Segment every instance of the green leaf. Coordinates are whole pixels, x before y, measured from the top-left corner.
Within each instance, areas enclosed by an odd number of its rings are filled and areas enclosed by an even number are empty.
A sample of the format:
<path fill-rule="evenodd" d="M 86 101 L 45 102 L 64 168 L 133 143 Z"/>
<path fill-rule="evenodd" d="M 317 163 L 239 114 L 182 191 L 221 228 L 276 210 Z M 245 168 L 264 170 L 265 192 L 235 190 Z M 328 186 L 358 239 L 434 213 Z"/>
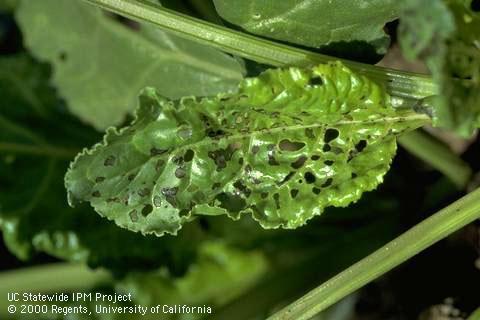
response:
<path fill-rule="evenodd" d="M 204 242 L 200 248 L 197 260 L 183 277 L 177 279 L 173 279 L 161 271 L 154 273 L 132 273 L 115 287 L 120 292 L 131 292 L 139 304 L 146 306 L 154 306 L 160 303 L 170 305 L 182 303 L 189 305 L 198 305 L 202 304 L 220 306 L 236 298 L 259 280 L 269 269 L 268 261 L 260 251 L 242 251 L 228 246 L 221 242 Z"/>
<path fill-rule="evenodd" d="M 189 231 L 176 238 L 168 237 L 160 239 L 153 237 L 145 237 L 119 228 L 99 216 L 86 206 L 81 206 L 73 209 L 68 206 L 64 184 L 64 175 L 68 167 L 69 162 L 83 146 L 90 145 L 99 138 L 95 131 L 82 125 L 76 120 L 64 112 L 64 108 L 55 97 L 55 92 L 48 85 L 49 67 L 37 64 L 27 56 L 21 55 L 0 59 L 0 95 L 3 99 L 0 115 L 0 228 L 7 246 L 13 254 L 22 259 L 27 259 L 39 251 L 46 252 L 56 257 L 71 261 L 86 261 L 92 266 L 105 266 L 119 273 L 129 270 L 155 268 L 165 264 L 175 275 L 184 272 L 190 261 L 194 258 L 198 241 L 203 237 L 197 224 L 189 224 Z M 28 128 L 35 128 L 34 132 Z"/>
<path fill-rule="evenodd" d="M 383 30 L 385 24 L 395 19 L 398 13 L 399 2 L 394 0 L 356 1 L 330 1 L 326 0 L 310 1 L 286 0 L 275 2 L 248 0 L 241 1 L 229 0 L 213 0 L 220 15 L 229 22 L 239 26 L 249 32 L 275 39 L 316 48 L 335 43 L 344 42 L 365 41 L 374 46 L 379 53 L 385 53 L 389 43 L 388 37 Z"/>
<path fill-rule="evenodd" d="M 426 63 L 439 87 L 438 97 L 432 98 L 435 112 L 434 124 L 443 127 L 454 130 L 459 134 L 465 136 L 470 136 L 480 125 L 480 35 L 478 31 L 480 27 L 480 13 L 472 10 L 471 0 L 452 0 L 420 1 L 410 0 L 405 2 L 399 32 L 399 38 L 404 54 L 411 59 L 421 59 Z"/>
<path fill-rule="evenodd" d="M 395 135 L 424 124 L 428 117 L 407 111 L 397 111 L 391 107 L 390 99 L 383 88 L 363 76 L 356 74 L 338 62 L 318 66 L 311 69 L 296 68 L 269 70 L 257 77 L 244 80 L 235 94 L 221 94 L 216 97 L 200 99 L 190 97 L 174 102 L 162 97 L 152 89 L 146 89 L 140 97 L 140 105 L 133 124 L 118 131 L 112 128 L 108 130 L 103 142 L 79 155 L 66 175 L 66 185 L 71 206 L 83 201 L 89 201 L 96 211 L 122 227 L 148 234 L 176 233 L 182 225 L 196 215 L 211 215 L 226 214 L 235 220 L 243 213 L 250 213 L 264 228 L 297 228 L 329 206 L 345 206 L 359 198 L 363 192 L 375 189 L 388 169 L 396 148 Z"/>
<path fill-rule="evenodd" d="M 17 19 L 24 35 L 25 44 L 36 57 L 53 65 L 53 82 L 58 89 L 61 96 L 66 99 L 72 112 L 86 122 L 101 130 L 113 125 L 118 124 L 134 109 L 136 96 L 140 89 L 149 86 L 156 87 L 162 95 L 174 99 L 189 94 L 205 96 L 234 89 L 242 77 L 243 69 L 236 60 L 216 50 L 181 39 L 147 25 L 141 25 L 139 30 L 135 30 L 119 23 L 98 9 L 81 1 L 59 0 L 22 1 L 17 13 Z"/>

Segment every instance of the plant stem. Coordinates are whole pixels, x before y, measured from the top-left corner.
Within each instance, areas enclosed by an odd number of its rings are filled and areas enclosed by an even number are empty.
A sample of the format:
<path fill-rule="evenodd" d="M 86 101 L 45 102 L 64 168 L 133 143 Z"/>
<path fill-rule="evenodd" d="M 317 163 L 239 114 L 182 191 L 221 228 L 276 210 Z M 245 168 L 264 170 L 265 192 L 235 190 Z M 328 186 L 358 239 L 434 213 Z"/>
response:
<path fill-rule="evenodd" d="M 428 247 L 471 222 L 480 217 L 480 187 L 415 226 L 381 248 L 337 275 L 269 318 L 269 320 L 302 320 L 309 319 L 361 287 L 377 278 Z"/>
<path fill-rule="evenodd" d="M 366 75 L 374 80 L 385 84 L 389 93 L 394 96 L 404 99 L 419 99 L 436 94 L 437 89 L 431 78 L 423 75 L 374 66 L 346 60 L 311 52 L 260 38 L 200 20 L 162 7 L 150 1 L 142 0 L 83 0 L 102 8 L 139 21 L 153 24 L 163 29 L 174 33 L 182 37 L 210 46 L 215 47 L 226 52 L 259 62 L 277 66 L 296 66 L 305 67 L 334 60 L 340 60 L 345 64 L 358 72 Z"/>
<path fill-rule="evenodd" d="M 44 265 L 9 271 L 4 271 L 0 273 L 0 318 L 7 317 L 7 307 L 10 303 L 7 299 L 7 293 L 16 292 L 20 293 L 24 292 L 28 293 L 51 292 L 66 292 L 76 290 L 88 289 L 103 282 L 110 280 L 110 274 L 103 270 L 91 270 L 86 265 L 80 264 L 58 263 L 56 264 Z"/>
<path fill-rule="evenodd" d="M 413 131 L 399 137 L 398 140 L 401 146 L 411 153 L 424 161 L 442 173 L 458 186 L 460 188 L 464 188 L 470 180 L 472 173 L 470 166 L 451 151 L 449 147 L 420 129 L 419 130 Z"/>

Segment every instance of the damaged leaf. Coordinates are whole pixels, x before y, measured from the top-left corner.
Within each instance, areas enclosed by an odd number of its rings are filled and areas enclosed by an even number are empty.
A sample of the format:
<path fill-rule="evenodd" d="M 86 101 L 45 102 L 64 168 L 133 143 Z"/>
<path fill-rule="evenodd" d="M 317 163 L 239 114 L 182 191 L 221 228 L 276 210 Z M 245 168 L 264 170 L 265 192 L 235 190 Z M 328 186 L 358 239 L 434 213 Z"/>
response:
<path fill-rule="evenodd" d="M 256 78 L 244 79 L 236 94 L 222 94 L 212 98 L 187 97 L 177 101 L 171 101 L 158 95 L 154 89 L 147 89 L 140 95 L 140 104 L 133 124 L 120 130 L 109 129 L 103 142 L 81 153 L 72 164 L 66 176 L 66 185 L 71 205 L 88 200 L 98 213 L 116 222 L 119 226 L 147 234 L 174 233 L 195 216 L 225 214 L 234 219 L 248 212 L 265 228 L 297 228 L 329 206 L 345 206 L 360 198 L 361 194 L 376 187 L 388 169 L 396 149 L 396 135 L 424 124 L 427 116 L 393 109 L 390 98 L 382 87 L 337 62 L 317 66 L 311 69 L 296 68 L 268 70 Z"/>

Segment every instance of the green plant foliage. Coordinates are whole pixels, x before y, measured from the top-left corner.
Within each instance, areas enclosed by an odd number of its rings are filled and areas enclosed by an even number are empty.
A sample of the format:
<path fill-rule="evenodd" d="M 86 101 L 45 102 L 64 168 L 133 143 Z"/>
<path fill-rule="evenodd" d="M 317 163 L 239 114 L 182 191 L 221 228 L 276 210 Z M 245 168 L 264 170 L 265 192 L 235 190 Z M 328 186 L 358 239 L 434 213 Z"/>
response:
<path fill-rule="evenodd" d="M 63 179 L 69 162 L 84 145 L 90 145 L 99 138 L 97 133 L 81 124 L 67 114 L 55 96 L 55 92 L 48 85 L 48 66 L 37 64 L 26 55 L 0 59 L 0 94 L 2 101 L 0 112 L 0 227 L 7 247 L 18 257 L 25 260 L 38 251 L 46 252 L 56 257 L 71 261 L 86 261 L 92 266 L 106 266 L 117 272 L 121 273 L 128 269 L 148 269 L 166 265 L 175 274 L 184 272 L 196 253 L 196 244 L 203 237 L 196 224 L 189 224 L 189 231 L 176 238 L 170 237 L 159 239 L 152 237 L 146 237 L 123 230 L 102 219 L 89 208 L 84 206 L 73 209 L 67 205 Z"/>
<path fill-rule="evenodd" d="M 246 0 L 242 1 L 228 0 L 213 0 L 218 12 L 226 20 L 237 25 L 250 32 L 275 39 L 316 48 L 330 44 L 340 42 L 365 41 L 371 43 L 379 53 L 385 53 L 389 43 L 388 36 L 384 33 L 383 28 L 386 23 L 395 19 L 398 14 L 399 2 L 394 0 L 386 0 L 365 1 L 361 0 L 349 1 L 330 1 L 326 0 L 310 1 L 287 0 L 279 1 L 266 1 Z"/>
<path fill-rule="evenodd" d="M 104 129 L 111 125 L 118 124 L 124 119 L 126 114 L 134 109 L 137 95 L 141 88 L 148 86 L 155 86 L 162 95 L 174 99 L 190 94 L 205 96 L 234 89 L 242 77 L 242 67 L 236 60 L 214 49 L 181 39 L 146 25 L 141 25 L 139 30 L 123 25 L 100 10 L 81 1 L 61 0 L 22 1 L 16 15 L 24 36 L 26 46 L 40 60 L 50 62 L 53 66 L 53 82 L 58 89 L 61 96 L 67 100 L 70 110 L 81 119 L 99 129 Z"/>
<path fill-rule="evenodd" d="M 264 228 L 297 228 L 329 206 L 345 206 L 359 198 L 363 192 L 375 189 L 388 169 L 396 148 L 395 135 L 423 124 L 426 117 L 411 112 L 394 110 L 384 89 L 365 77 L 354 73 L 340 63 L 331 63 L 308 69 L 291 68 L 266 71 L 258 77 L 244 80 L 235 94 L 221 94 L 215 97 L 199 99 L 192 97 L 175 102 L 161 97 L 154 89 L 146 89 L 140 97 L 140 105 L 133 124 L 120 130 L 108 129 L 103 142 L 79 154 L 65 177 L 70 205 L 83 201 L 89 201 L 98 213 L 116 222 L 119 226 L 147 234 L 176 233 L 184 222 L 190 221 L 194 215 L 214 215 L 225 214 L 235 219 L 248 211 Z"/>
<path fill-rule="evenodd" d="M 433 100 L 435 111 L 434 124 L 453 130 L 464 136 L 470 136 L 476 128 L 480 126 L 480 42 L 480 13 L 473 10 L 473 0 L 452 0 L 420 1 L 410 0 L 405 2 L 399 32 L 399 38 L 404 54 L 411 59 L 421 59 L 425 61 L 439 87 L 439 96 Z"/>

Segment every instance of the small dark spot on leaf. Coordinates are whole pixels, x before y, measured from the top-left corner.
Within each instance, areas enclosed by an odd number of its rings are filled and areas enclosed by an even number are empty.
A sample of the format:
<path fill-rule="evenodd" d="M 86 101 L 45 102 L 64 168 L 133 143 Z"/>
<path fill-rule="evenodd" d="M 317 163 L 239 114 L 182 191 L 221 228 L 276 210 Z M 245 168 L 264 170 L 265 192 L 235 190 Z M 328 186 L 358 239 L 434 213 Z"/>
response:
<path fill-rule="evenodd" d="M 194 155 L 194 151 L 190 149 L 189 149 L 185 152 L 184 156 L 184 160 L 185 162 L 189 162 L 193 159 Z"/>
<path fill-rule="evenodd" d="M 321 185 L 322 188 L 326 188 L 330 186 L 332 184 L 333 180 L 332 178 L 328 178 L 325 182 L 325 183 Z"/>
<path fill-rule="evenodd" d="M 238 191 L 242 193 L 248 198 L 250 196 L 251 192 L 251 190 L 246 187 L 241 180 L 237 180 L 233 185 Z"/>
<path fill-rule="evenodd" d="M 304 175 L 305 180 L 307 184 L 309 184 L 314 183 L 316 179 L 315 175 L 311 172 L 306 172 Z"/>
<path fill-rule="evenodd" d="M 145 217 L 153 211 L 153 208 L 151 204 L 148 204 L 144 206 L 141 212 L 141 214 Z"/>
<path fill-rule="evenodd" d="M 212 190 L 214 190 L 220 188 L 221 184 L 217 182 L 218 183 L 214 183 L 212 186 Z"/>
<path fill-rule="evenodd" d="M 59 59 L 63 62 L 65 62 L 67 59 L 67 53 L 63 51 L 59 53 Z"/>
<path fill-rule="evenodd" d="M 318 155 L 315 155 L 311 156 L 311 159 L 314 161 L 316 161 L 320 159 L 320 156 Z"/>
<path fill-rule="evenodd" d="M 127 177 L 128 181 L 133 181 L 135 177 L 135 174 L 131 174 Z"/>
<path fill-rule="evenodd" d="M 107 178 L 103 177 L 97 177 L 95 180 L 96 183 L 101 183 L 102 182 Z"/>
<path fill-rule="evenodd" d="M 160 159 L 156 162 L 155 169 L 157 172 L 161 170 L 165 164 L 165 161 Z"/>
<path fill-rule="evenodd" d="M 163 154 L 167 152 L 169 150 L 165 149 L 154 148 L 156 147 L 150 149 L 150 154 L 151 156 L 155 156 Z"/>
<path fill-rule="evenodd" d="M 323 152 L 327 152 L 331 150 L 331 148 L 329 144 L 324 144 L 323 148 L 322 149 Z"/>
<path fill-rule="evenodd" d="M 339 136 L 339 132 L 337 129 L 329 128 L 325 131 L 324 137 L 324 141 L 325 143 L 329 143 L 331 141 L 335 139 Z"/>
<path fill-rule="evenodd" d="M 142 188 L 144 189 L 140 189 L 138 192 L 138 194 L 142 197 L 148 196 L 150 193 L 151 192 L 150 189 L 146 188 Z"/>
<path fill-rule="evenodd" d="M 114 165 L 116 160 L 115 156 L 111 155 L 106 158 L 104 162 L 104 166 L 112 166 Z"/>
<path fill-rule="evenodd" d="M 108 199 L 107 198 L 107 203 L 115 202 L 119 202 L 120 201 L 117 197 L 113 197 Z"/>
<path fill-rule="evenodd" d="M 92 197 L 101 197 L 101 193 L 99 191 L 95 191 L 92 193 Z"/>
<path fill-rule="evenodd" d="M 280 197 L 279 193 L 275 193 L 273 196 L 276 206 L 277 209 L 280 209 Z"/>
<path fill-rule="evenodd" d="M 315 135 L 313 129 L 309 128 L 306 128 L 305 130 L 305 134 L 308 138 L 313 139 L 315 139 Z"/>
<path fill-rule="evenodd" d="M 156 195 L 155 195 L 153 199 L 153 203 L 155 207 L 161 207 L 162 203 L 162 200 L 160 196 Z"/>
<path fill-rule="evenodd" d="M 353 179 L 357 177 L 357 174 L 353 172 L 351 174 L 351 178 Z"/>
<path fill-rule="evenodd" d="M 295 169 L 298 169 L 302 167 L 307 159 L 307 157 L 302 155 L 302 156 L 299 157 L 296 161 L 291 164 L 291 167 Z"/>
<path fill-rule="evenodd" d="M 355 145 L 355 149 L 359 152 L 363 151 L 363 150 L 367 145 L 367 141 L 365 140 L 361 140 Z"/>
<path fill-rule="evenodd" d="M 285 139 L 281 141 L 280 140 L 279 146 L 280 150 L 285 151 L 297 151 L 301 149 L 305 146 L 305 143 L 301 142 L 293 141 L 287 140 L 289 139 Z"/>
<path fill-rule="evenodd" d="M 137 210 L 135 209 L 131 211 L 130 210 L 129 216 L 132 222 L 137 222 L 138 220 Z"/>
<path fill-rule="evenodd" d="M 174 208 L 175 207 L 177 206 L 176 201 L 176 195 L 178 191 L 178 187 L 175 187 L 171 188 L 163 188 L 161 191 L 161 192 L 165 197 L 167 202 L 171 204 Z"/>
<path fill-rule="evenodd" d="M 324 161 L 324 164 L 328 166 L 330 166 L 334 164 L 334 161 L 332 160 L 328 160 Z"/>
<path fill-rule="evenodd" d="M 297 189 L 291 189 L 290 192 L 291 197 L 294 199 L 295 199 L 299 192 L 299 190 Z"/>
<path fill-rule="evenodd" d="M 254 145 L 251 150 L 253 154 L 257 154 L 259 150 L 260 149 L 258 145 Z"/>
<path fill-rule="evenodd" d="M 244 161 L 244 158 L 242 157 L 238 159 L 240 160 L 238 161 L 239 165 L 243 165 Z"/>
<path fill-rule="evenodd" d="M 320 188 L 314 187 L 313 186 L 312 191 L 313 193 L 317 195 L 320 194 L 321 190 Z"/>
<path fill-rule="evenodd" d="M 175 158 L 174 156 L 172 160 L 175 164 L 179 165 L 183 165 L 184 161 L 183 157 L 181 156 L 175 156 Z"/>
<path fill-rule="evenodd" d="M 177 168 L 175 171 L 175 176 L 179 179 L 183 178 L 184 176 L 185 178 L 186 172 L 183 168 Z"/>

